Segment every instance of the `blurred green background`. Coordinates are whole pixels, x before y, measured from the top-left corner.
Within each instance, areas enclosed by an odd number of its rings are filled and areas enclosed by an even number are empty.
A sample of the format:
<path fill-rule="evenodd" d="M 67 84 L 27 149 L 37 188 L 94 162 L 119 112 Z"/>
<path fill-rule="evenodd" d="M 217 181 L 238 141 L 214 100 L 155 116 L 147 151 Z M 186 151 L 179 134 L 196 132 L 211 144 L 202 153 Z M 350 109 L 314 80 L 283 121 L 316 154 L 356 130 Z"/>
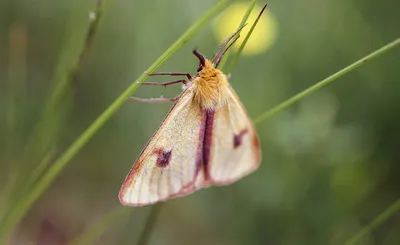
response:
<path fill-rule="evenodd" d="M 189 196 L 168 201 L 162 208 L 149 244 L 342 244 L 400 197 L 400 132 L 398 124 L 400 117 L 400 49 L 397 48 L 341 78 L 334 83 L 257 126 L 262 145 L 263 159 L 260 169 L 246 178 L 230 186 L 207 188 Z M 89 12 L 94 9 L 95 1 L 82 0 L 54 1 L 0 0 L 0 185 L 0 212 L 11 206 L 13 197 L 21 192 L 20 186 L 35 167 L 48 155 L 52 160 L 66 149 L 114 99 L 118 96 L 172 43 L 216 1 L 155 0 L 151 1 L 125 0 L 112 1 L 106 8 L 89 53 L 55 110 L 48 115 L 52 120 L 38 136 L 32 133 L 49 101 L 53 85 L 63 79 L 62 70 L 70 66 L 77 55 L 89 22 Z M 253 119 L 282 101 L 312 85 L 400 36 L 400 2 L 391 0 L 322 0 L 282 1 L 270 0 L 267 11 L 275 17 L 276 40 L 265 52 L 242 56 L 229 79 Z M 35 204 L 14 232 L 10 244 L 64 244 L 94 225 L 106 214 L 120 205 L 117 196 L 120 187 L 133 162 L 166 114 L 170 105 L 127 102 L 67 166 L 61 175 Z M 210 22 L 165 63 L 158 71 L 182 71 L 195 72 L 197 61 L 190 52 L 194 46 L 210 58 L 219 44 L 214 22 Z M 110 226 L 95 244 L 135 244 L 151 208 L 136 208 L 132 214 Z M 366 236 L 360 244 L 400 245 L 400 217 L 397 213 L 376 230 Z M 134 95 L 139 97 L 172 97 L 180 93 L 180 85 L 166 88 L 140 87 Z M 164 81 L 170 78 L 157 78 L 150 81 Z"/>

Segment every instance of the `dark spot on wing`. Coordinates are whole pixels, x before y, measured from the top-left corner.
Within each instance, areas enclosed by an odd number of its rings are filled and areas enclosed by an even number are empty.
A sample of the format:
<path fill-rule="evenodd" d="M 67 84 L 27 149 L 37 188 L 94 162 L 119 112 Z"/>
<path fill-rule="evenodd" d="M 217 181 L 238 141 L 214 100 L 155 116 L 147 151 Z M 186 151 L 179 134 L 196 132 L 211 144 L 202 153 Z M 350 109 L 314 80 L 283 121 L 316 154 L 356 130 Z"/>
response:
<path fill-rule="evenodd" d="M 249 130 L 245 129 L 243 130 L 238 134 L 237 135 L 235 134 L 234 133 L 233 144 L 234 149 L 238 148 L 242 143 L 242 139 L 243 137 L 248 131 Z"/>
<path fill-rule="evenodd" d="M 172 152 L 170 151 L 165 151 L 161 149 L 157 149 L 153 152 L 158 156 L 156 163 L 157 167 L 164 168 L 168 166 L 170 161 Z"/>

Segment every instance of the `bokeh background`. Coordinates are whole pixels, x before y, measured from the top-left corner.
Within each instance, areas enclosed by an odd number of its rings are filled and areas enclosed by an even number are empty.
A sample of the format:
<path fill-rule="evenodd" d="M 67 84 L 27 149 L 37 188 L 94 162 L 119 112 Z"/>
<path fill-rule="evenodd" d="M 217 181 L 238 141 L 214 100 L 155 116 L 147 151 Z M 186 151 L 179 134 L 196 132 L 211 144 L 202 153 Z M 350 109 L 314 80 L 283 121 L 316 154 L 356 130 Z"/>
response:
<path fill-rule="evenodd" d="M 161 207 L 149 243 L 158 244 L 343 244 L 400 197 L 400 132 L 397 120 L 400 120 L 400 49 L 397 48 L 337 80 L 332 84 L 256 126 L 262 143 L 263 160 L 259 171 L 230 186 L 207 188 L 187 197 L 170 200 Z M 106 7 L 90 51 L 76 75 L 68 85 L 56 110 L 48 115 L 53 120 L 39 136 L 32 133 L 51 98 L 52 87 L 63 79 L 63 75 L 79 52 L 95 2 L 86 0 L 54 1 L 0 0 L 0 184 L 0 211 L 4 214 L 15 196 L 22 193 L 19 187 L 45 157 L 53 160 L 60 154 L 172 43 L 216 1 L 156 0 L 149 1 L 127 0 L 113 1 Z M 393 40 L 399 37 L 400 2 L 392 0 L 323 0 L 281 1 L 271 0 L 257 30 L 232 73 L 230 82 L 243 101 L 252 118 Z M 100 221 L 108 214 L 120 206 L 117 196 L 120 186 L 136 157 L 166 114 L 170 105 L 127 102 L 80 152 L 32 208 L 14 231 L 9 244 L 65 244 Z M 249 2 L 232 1 L 236 6 L 208 24 L 164 64 L 158 71 L 182 71 L 195 72 L 197 61 L 190 52 L 194 46 L 210 58 L 224 37 L 235 30 Z M 130 210 L 109 225 L 94 244 L 136 244 L 152 208 L 144 207 Z M 400 245 L 400 216 L 395 214 L 373 232 L 367 234 L 360 244 Z M 172 97 L 180 93 L 180 85 L 166 88 L 140 87 L 134 95 L 139 97 Z M 170 78 L 155 78 L 150 81 L 163 81 Z"/>

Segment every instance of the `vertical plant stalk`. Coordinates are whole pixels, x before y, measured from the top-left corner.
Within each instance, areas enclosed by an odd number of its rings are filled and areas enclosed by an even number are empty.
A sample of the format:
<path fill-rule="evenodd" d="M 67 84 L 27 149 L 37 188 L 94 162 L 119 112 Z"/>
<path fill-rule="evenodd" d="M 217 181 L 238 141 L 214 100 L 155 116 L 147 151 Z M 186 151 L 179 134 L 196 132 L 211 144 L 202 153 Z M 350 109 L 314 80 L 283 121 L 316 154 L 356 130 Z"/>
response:
<path fill-rule="evenodd" d="M 71 62 L 66 58 L 72 44 L 70 33 L 73 28 L 73 16 L 70 17 L 70 23 L 67 28 L 68 30 L 65 35 L 67 40 L 60 55 L 60 56 L 54 77 L 53 91 L 51 92 L 50 97 L 44 108 L 43 113 L 39 121 L 34 130 L 33 134 L 28 141 L 28 148 L 32 148 L 44 152 L 53 144 L 51 138 L 55 138 L 56 134 L 61 126 L 62 122 L 61 115 L 63 111 L 60 107 L 60 103 L 64 101 L 69 88 L 75 83 L 78 75 L 81 71 L 92 47 L 93 41 L 99 27 L 105 7 L 109 4 L 110 0 L 97 0 L 94 11 L 90 12 L 89 17 L 89 23 L 83 40 L 80 44 L 77 55 Z M 46 132 L 49 128 L 53 128 L 57 126 L 57 129 L 53 129 L 53 134 L 49 136 Z M 55 120 L 57 125 L 55 126 Z"/>
<path fill-rule="evenodd" d="M 102 0 L 97 0 L 96 8 L 93 12 L 89 13 L 89 17 L 91 22 L 88 28 L 87 33 L 85 37 L 84 44 L 82 51 L 79 56 L 78 60 L 74 68 L 74 72 L 72 72 L 73 76 L 78 74 L 81 70 L 87 57 L 90 53 L 94 38 L 95 37 L 99 27 L 100 21 L 101 20 L 102 20 L 103 13 L 107 3 L 108 5 L 110 1 Z"/>
<path fill-rule="evenodd" d="M 93 226 L 80 236 L 74 239 L 67 244 L 70 245 L 80 245 L 95 244 L 95 243 L 98 238 L 106 229 L 110 227 L 116 222 L 129 215 L 134 209 L 132 208 L 122 207 L 118 207 L 100 219 L 102 220 L 93 225 Z"/>
<path fill-rule="evenodd" d="M 10 212 L 7 220 L 0 224 L 0 242 L 13 228 L 25 214 L 31 206 L 61 172 L 66 165 L 110 118 L 137 89 L 142 81 L 143 82 L 148 76 L 144 73 L 138 77 L 138 79 L 119 96 L 101 115 L 93 122 L 51 166 L 36 183 L 29 193 L 21 198 Z M 202 26 L 223 9 L 230 0 L 220 0 L 216 5 L 207 12 L 196 22 L 176 41 L 172 45 L 147 69 L 147 73 L 152 73 L 160 66 L 174 53 L 182 47 Z"/>
<path fill-rule="evenodd" d="M 146 221 L 145 226 L 141 234 L 137 243 L 137 245 L 147 245 L 150 239 L 150 237 L 154 229 L 158 216 L 163 205 L 163 203 L 158 203 L 151 207 L 150 213 Z"/>

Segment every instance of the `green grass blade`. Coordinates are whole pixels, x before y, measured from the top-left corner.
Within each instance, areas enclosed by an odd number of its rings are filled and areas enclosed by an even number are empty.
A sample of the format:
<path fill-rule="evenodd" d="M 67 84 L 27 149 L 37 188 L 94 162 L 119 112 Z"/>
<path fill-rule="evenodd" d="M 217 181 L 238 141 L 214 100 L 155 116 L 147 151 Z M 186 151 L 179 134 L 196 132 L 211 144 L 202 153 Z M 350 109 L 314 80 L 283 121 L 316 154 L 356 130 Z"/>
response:
<path fill-rule="evenodd" d="M 239 58 L 242 52 L 257 24 L 261 16 L 265 9 L 266 9 L 267 5 L 264 5 L 263 9 L 262 9 L 252 26 L 242 43 L 232 60 L 229 65 L 226 71 L 226 74 L 229 74 L 233 69 L 236 65 Z"/>
<path fill-rule="evenodd" d="M 355 62 L 341 70 L 335 73 L 314 85 L 283 102 L 279 104 L 270 110 L 262 114 L 253 121 L 257 124 L 269 118 L 288 107 L 322 88 L 328 85 L 337 79 L 346 74 L 365 63 L 374 59 L 386 52 L 394 48 L 400 44 L 400 38 L 395 40 L 377 50 Z"/>
<path fill-rule="evenodd" d="M 258 0 L 253 0 L 251 4 L 250 4 L 237 29 L 241 28 L 246 22 L 248 19 L 257 1 Z M 230 55 L 232 49 L 229 49 L 225 54 L 219 65 L 219 69 L 222 71 Z"/>
<path fill-rule="evenodd" d="M 66 165 L 111 117 L 136 90 L 139 86 L 139 82 L 143 82 L 147 77 L 144 73 L 113 102 L 71 145 L 54 163 L 50 168 L 35 185 L 27 196 L 23 197 L 10 213 L 9 218 L 4 222 L 0 224 L 0 239 L 4 239 L 4 237 L 19 221 L 25 214 L 30 207 L 61 172 Z M 230 0 L 220 0 L 216 5 L 207 12 L 196 22 L 175 42 L 147 69 L 148 73 L 154 72 L 161 65 L 174 53 L 188 41 L 202 26 L 223 9 Z"/>
<path fill-rule="evenodd" d="M 400 208 L 400 199 L 397 200 L 397 201 L 390 206 L 379 215 L 371 222 L 359 231 L 355 236 L 345 243 L 345 245 L 354 245 L 358 243 L 361 239 L 378 227 L 386 221 L 391 217 L 399 212 Z"/>

